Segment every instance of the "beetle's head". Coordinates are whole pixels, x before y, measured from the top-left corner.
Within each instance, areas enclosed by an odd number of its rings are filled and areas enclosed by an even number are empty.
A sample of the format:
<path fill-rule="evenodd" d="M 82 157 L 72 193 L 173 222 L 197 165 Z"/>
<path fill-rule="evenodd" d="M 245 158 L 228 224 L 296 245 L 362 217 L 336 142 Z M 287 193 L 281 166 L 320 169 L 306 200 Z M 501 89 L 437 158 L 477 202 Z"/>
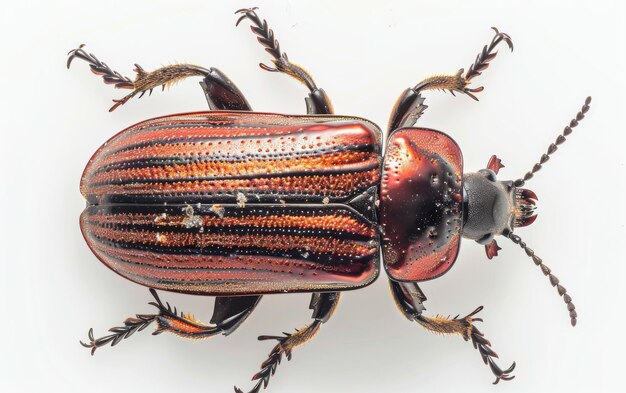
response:
<path fill-rule="evenodd" d="M 535 211 L 537 196 L 533 191 L 521 187 L 535 175 L 557 150 L 559 145 L 565 142 L 566 138 L 584 117 L 592 98 L 588 97 L 582 108 L 558 137 L 548 148 L 546 153 L 542 155 L 537 163 L 523 177 L 513 181 L 500 181 L 495 177 L 503 166 L 499 158 L 492 156 L 486 168 L 474 173 L 464 174 L 464 212 L 462 233 L 463 237 L 472 239 L 485 246 L 487 257 L 490 259 L 498 255 L 499 248 L 494 236 L 500 235 L 504 236 L 520 246 L 549 279 L 552 286 L 556 287 L 558 292 L 563 298 L 569 311 L 572 325 L 576 324 L 577 315 L 571 297 L 567 295 L 566 290 L 539 257 L 526 244 L 521 238 L 513 233 L 515 228 L 527 226 L 533 223 L 537 217 Z"/>
<path fill-rule="evenodd" d="M 523 227 L 532 224 L 536 218 L 535 210 L 537 198 L 536 194 L 528 189 L 516 187 L 514 181 L 502 181 L 497 179 L 497 173 L 502 165 L 497 157 L 493 155 L 486 168 L 474 173 L 464 174 L 465 208 L 465 221 L 463 227 L 463 236 L 476 241 L 480 244 L 487 245 L 493 242 L 495 236 L 500 235 L 508 236 L 517 227 Z"/>

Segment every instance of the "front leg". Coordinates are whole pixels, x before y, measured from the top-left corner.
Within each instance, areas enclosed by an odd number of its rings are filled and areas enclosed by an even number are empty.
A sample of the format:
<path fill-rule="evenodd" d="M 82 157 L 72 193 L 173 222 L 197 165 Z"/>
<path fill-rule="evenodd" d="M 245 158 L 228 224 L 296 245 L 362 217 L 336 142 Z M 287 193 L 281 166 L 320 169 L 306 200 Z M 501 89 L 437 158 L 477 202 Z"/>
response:
<path fill-rule="evenodd" d="M 474 326 L 474 322 L 482 322 L 482 318 L 477 318 L 474 316 L 484 308 L 481 306 L 465 317 L 459 318 L 458 316 L 452 319 L 440 316 L 428 317 L 421 314 L 425 310 L 423 303 L 426 299 L 422 292 L 415 282 L 401 282 L 390 281 L 391 290 L 397 305 L 404 315 L 410 320 L 415 321 L 425 328 L 433 332 L 441 334 L 458 334 L 466 341 L 471 340 L 474 348 L 478 350 L 484 362 L 490 367 L 496 378 L 493 384 L 497 384 L 501 380 L 510 380 L 514 378 L 511 374 L 515 367 L 515 361 L 507 370 L 502 370 L 493 360 L 499 356 L 491 349 L 491 343 L 484 337 L 483 333 Z"/>
<path fill-rule="evenodd" d="M 512 51 L 513 45 L 510 36 L 493 28 L 496 33 L 490 44 L 484 46 L 483 50 L 477 56 L 475 61 L 470 67 L 466 74 L 462 68 L 455 75 L 437 75 L 424 79 L 415 86 L 404 91 L 397 101 L 391 113 L 389 124 L 389 133 L 394 130 L 399 128 L 412 126 L 428 107 L 423 104 L 424 100 L 421 93 L 428 90 L 437 90 L 450 91 L 454 96 L 455 92 L 467 95 L 475 100 L 478 100 L 474 94 L 483 91 L 483 87 L 470 88 L 470 84 L 472 79 L 482 74 L 482 72 L 488 68 L 489 62 L 495 58 L 497 54 L 496 48 L 501 42 L 505 42 Z"/>

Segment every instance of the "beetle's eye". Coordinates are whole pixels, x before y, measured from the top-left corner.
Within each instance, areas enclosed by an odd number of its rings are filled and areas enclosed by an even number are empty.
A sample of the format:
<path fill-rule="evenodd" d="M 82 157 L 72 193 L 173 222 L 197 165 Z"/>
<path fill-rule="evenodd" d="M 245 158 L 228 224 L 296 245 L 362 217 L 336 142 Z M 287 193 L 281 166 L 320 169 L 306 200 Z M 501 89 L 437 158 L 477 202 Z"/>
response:
<path fill-rule="evenodd" d="M 484 241 L 488 239 L 491 235 L 490 233 L 486 233 L 488 234 L 484 234 L 479 240 L 480 241 Z"/>
<path fill-rule="evenodd" d="M 493 236 L 491 233 L 486 233 L 477 240 L 476 241 L 477 243 L 482 244 L 486 244 L 490 242 L 492 240 Z"/>
<path fill-rule="evenodd" d="M 497 180 L 495 172 L 489 169 L 483 169 L 479 171 L 486 177 L 486 178 L 492 182 L 494 182 Z"/>
<path fill-rule="evenodd" d="M 488 168 L 486 168 L 478 171 L 481 175 L 485 176 L 485 178 L 491 182 L 495 182 L 497 180 L 495 172 Z"/>

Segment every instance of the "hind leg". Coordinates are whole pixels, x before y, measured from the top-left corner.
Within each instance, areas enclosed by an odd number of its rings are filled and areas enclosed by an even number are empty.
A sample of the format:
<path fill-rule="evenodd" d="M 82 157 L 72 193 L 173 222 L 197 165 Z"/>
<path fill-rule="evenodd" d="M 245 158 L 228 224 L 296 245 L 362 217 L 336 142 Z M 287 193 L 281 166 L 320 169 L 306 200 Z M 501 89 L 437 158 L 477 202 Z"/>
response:
<path fill-rule="evenodd" d="M 257 381 L 255 385 L 248 393 L 258 393 L 262 386 L 266 388 L 272 375 L 274 375 L 276 369 L 282 358 L 283 354 L 290 360 L 294 349 L 310 341 L 317 333 L 322 324 L 328 321 L 336 309 L 340 296 L 340 292 L 333 292 L 331 293 L 313 293 L 309 309 L 314 309 L 312 317 L 313 322 L 292 334 L 284 333 L 284 336 L 260 336 L 258 340 L 277 340 L 278 342 L 269 354 L 268 359 L 263 362 L 260 371 L 252 377 L 252 381 Z M 242 393 L 244 392 L 235 386 L 235 393 Z"/>
<path fill-rule="evenodd" d="M 241 92 L 229 78 L 219 70 L 215 68 L 206 68 L 190 64 L 177 64 L 165 66 L 149 72 L 145 71 L 141 66 L 135 64 L 136 77 L 134 81 L 113 70 L 105 63 L 101 61 L 94 55 L 85 51 L 82 44 L 79 48 L 73 50 L 68 53 L 67 67 L 69 68 L 73 60 L 77 58 L 88 63 L 92 72 L 97 75 L 102 76 L 105 84 L 112 84 L 116 88 L 133 90 L 123 98 L 113 100 L 115 104 L 108 111 L 114 110 L 136 96 L 141 97 L 147 92 L 151 95 L 153 89 L 161 86 L 163 90 L 189 77 L 199 76 L 204 79 L 200 82 L 211 110 L 251 110 L 250 106 Z"/>
<path fill-rule="evenodd" d="M 204 324 L 195 319 L 190 313 L 178 313 L 176 308 L 172 308 L 169 303 L 163 303 L 154 289 L 149 289 L 156 301 L 148 303 L 158 309 L 158 314 L 138 314 L 133 318 L 127 318 L 124 322 L 124 326 L 114 327 L 108 330 L 113 333 L 96 339 L 93 334 L 93 329 L 89 329 L 89 343 L 80 342 L 85 347 L 91 349 L 91 355 L 95 353 L 96 349 L 109 344 L 113 346 L 117 345 L 121 340 L 126 339 L 138 331 L 142 331 L 154 322 L 158 323 L 153 335 L 168 332 L 184 338 L 195 339 L 203 339 L 212 337 L 221 333 L 227 335 L 233 332 L 252 312 L 260 300 L 261 296 L 242 297 L 231 303 L 225 303 L 225 298 L 217 298 L 223 300 L 217 301 L 211 325 Z"/>

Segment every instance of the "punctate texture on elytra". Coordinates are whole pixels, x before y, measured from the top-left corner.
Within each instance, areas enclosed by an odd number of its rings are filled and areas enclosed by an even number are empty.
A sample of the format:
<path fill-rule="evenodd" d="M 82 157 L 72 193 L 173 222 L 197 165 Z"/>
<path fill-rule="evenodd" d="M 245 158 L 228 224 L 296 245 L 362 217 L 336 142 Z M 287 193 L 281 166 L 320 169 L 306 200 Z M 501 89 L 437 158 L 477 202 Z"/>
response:
<path fill-rule="evenodd" d="M 319 118 L 252 113 L 202 112 L 169 116 L 145 121 L 128 128 L 108 141 L 94 154 L 83 174 L 81 189 L 89 204 L 81 216 L 81 229 L 91 249 L 105 265 L 128 279 L 153 288 L 206 295 L 290 292 L 357 288 L 371 283 L 378 275 L 379 241 L 377 225 L 370 219 L 375 209 L 373 197 L 365 204 L 350 202 L 379 184 L 381 162 L 380 131 L 368 121 L 338 117 Z"/>

